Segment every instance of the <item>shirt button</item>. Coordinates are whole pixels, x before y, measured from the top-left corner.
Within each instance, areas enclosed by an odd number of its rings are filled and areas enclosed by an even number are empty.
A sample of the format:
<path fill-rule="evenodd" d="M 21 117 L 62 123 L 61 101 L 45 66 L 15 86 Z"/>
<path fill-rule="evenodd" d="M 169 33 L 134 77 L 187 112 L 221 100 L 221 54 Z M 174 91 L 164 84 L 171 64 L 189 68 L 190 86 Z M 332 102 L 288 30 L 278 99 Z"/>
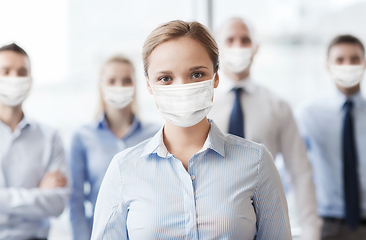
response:
<path fill-rule="evenodd" d="M 194 180 L 195 178 L 195 176 L 193 175 L 191 175 L 191 180 Z"/>

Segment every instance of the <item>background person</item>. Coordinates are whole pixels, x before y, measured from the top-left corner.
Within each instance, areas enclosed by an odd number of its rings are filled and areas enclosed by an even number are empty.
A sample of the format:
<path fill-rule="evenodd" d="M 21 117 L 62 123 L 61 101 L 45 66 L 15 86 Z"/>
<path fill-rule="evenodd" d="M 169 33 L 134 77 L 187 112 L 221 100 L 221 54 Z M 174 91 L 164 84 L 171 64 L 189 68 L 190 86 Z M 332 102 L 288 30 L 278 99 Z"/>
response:
<path fill-rule="evenodd" d="M 266 89 L 256 84 L 250 76 L 250 70 L 253 59 L 258 49 L 252 30 L 242 18 L 233 18 L 226 21 L 217 32 L 217 39 L 219 44 L 222 67 L 221 86 L 217 90 L 212 110 L 208 116 L 214 120 L 221 130 L 265 145 L 274 157 L 280 152 L 283 156 L 285 166 L 290 175 L 291 182 L 295 195 L 300 224 L 302 228 L 302 239 L 315 240 L 320 238 L 320 223 L 316 211 L 316 202 L 314 185 L 312 181 L 312 171 L 306 153 L 306 148 L 300 135 L 290 107 L 286 102 Z"/>
<path fill-rule="evenodd" d="M 22 109 L 22 104 L 29 92 L 32 83 L 30 61 L 26 52 L 14 43 L 0 48 L 0 239 L 47 239 L 49 230 L 49 218 L 59 216 L 68 202 L 69 190 L 67 177 L 68 171 L 61 139 L 56 131 L 27 118 Z"/>
<path fill-rule="evenodd" d="M 96 206 L 92 239 L 216 239 L 235 239 L 252 240 L 257 234 L 257 239 L 291 239 L 291 234 L 285 195 L 281 181 L 271 156 L 267 149 L 263 146 L 232 135 L 224 135 L 212 121 L 208 121 L 206 117 L 212 106 L 213 92 L 219 83 L 218 68 L 218 49 L 215 41 L 207 29 L 199 22 L 185 22 L 176 20 L 169 22 L 155 29 L 146 39 L 143 50 L 144 67 L 149 91 L 154 97 L 160 113 L 166 120 L 165 126 L 151 139 L 116 155 L 108 169 L 100 190 Z"/>
<path fill-rule="evenodd" d="M 337 88 L 336 93 L 331 96 L 313 101 L 300 108 L 297 116 L 300 128 L 308 147 L 308 151 L 314 172 L 314 180 L 317 192 L 318 212 L 323 220 L 322 239 L 344 239 L 351 240 L 356 239 L 361 240 L 366 239 L 366 123 L 366 101 L 360 92 L 360 83 L 363 78 L 366 64 L 364 46 L 360 40 L 350 35 L 342 35 L 334 38 L 328 47 L 327 66 L 330 74 Z"/>
<path fill-rule="evenodd" d="M 127 58 L 123 56 L 114 56 L 107 60 L 102 67 L 99 86 L 100 88 L 101 108 L 101 112 L 96 121 L 82 127 L 75 132 L 71 144 L 71 148 L 69 160 L 73 179 L 73 189 L 71 197 L 70 210 L 70 215 L 73 234 L 73 238 L 77 240 L 90 239 L 93 219 L 93 215 L 88 215 L 85 210 L 84 205 L 84 201 L 89 201 L 92 206 L 92 212 L 94 212 L 94 208 L 101 182 L 113 156 L 124 149 L 131 147 L 151 137 L 157 132 L 160 127 L 152 124 L 142 124 L 136 115 L 136 108 L 135 104 L 136 96 L 136 80 L 134 67 L 131 61 Z M 84 183 L 90 183 L 90 192 L 85 192 L 84 187 Z"/>

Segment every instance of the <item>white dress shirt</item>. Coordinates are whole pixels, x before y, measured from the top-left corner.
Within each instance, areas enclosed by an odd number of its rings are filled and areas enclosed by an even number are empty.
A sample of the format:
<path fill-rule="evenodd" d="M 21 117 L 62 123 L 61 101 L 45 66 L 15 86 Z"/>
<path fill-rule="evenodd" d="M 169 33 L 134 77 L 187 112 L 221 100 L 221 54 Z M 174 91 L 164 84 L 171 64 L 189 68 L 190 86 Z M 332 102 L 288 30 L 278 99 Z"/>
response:
<path fill-rule="evenodd" d="M 275 159 L 277 153 L 282 153 L 286 169 L 290 175 L 291 181 L 295 194 L 299 219 L 303 232 L 302 239 L 311 240 L 320 239 L 320 221 L 317 215 L 316 206 L 315 188 L 312 179 L 312 170 L 308 159 L 305 145 L 300 135 L 290 107 L 287 103 L 266 89 L 254 83 L 250 77 L 238 82 L 233 81 L 223 74 L 220 74 L 220 84 L 215 93 L 213 107 L 208 117 L 214 120 L 222 131 L 228 132 L 230 116 L 234 102 L 235 95 L 231 90 L 235 87 L 242 87 L 241 103 L 244 114 L 244 120 L 245 138 L 260 143 L 264 143 Z"/>
<path fill-rule="evenodd" d="M 37 238 L 47 238 L 49 229 L 49 217 L 60 215 L 68 201 L 70 191 L 69 187 L 52 189 L 40 189 L 38 187 L 45 174 L 50 171 L 54 171 L 58 170 L 68 178 L 69 174 L 61 140 L 58 134 L 53 130 L 47 127 L 41 125 L 24 117 L 17 126 L 14 132 L 11 131 L 10 127 L 0 121 L 0 239 L 5 240 L 10 240 Z"/>
<path fill-rule="evenodd" d="M 264 146 L 229 134 L 224 135 L 212 121 L 211 129 L 202 149 L 192 156 L 186 170 L 182 162 L 169 152 L 163 142 L 162 129 L 151 139 L 143 142 L 116 155 L 108 168 L 100 189 L 96 206 L 92 238 L 94 240 L 198 240 L 252 240 L 256 234 L 258 240 L 292 240 L 286 200 L 282 183 L 275 166 L 271 154 Z"/>
<path fill-rule="evenodd" d="M 318 210 L 319 215 L 323 217 L 329 217 L 345 219 L 344 186 L 342 147 L 342 131 L 344 123 L 345 111 L 343 107 L 347 99 L 345 95 L 337 90 L 336 93 L 330 96 L 312 101 L 300 107 L 296 115 L 298 120 L 300 131 L 307 142 L 309 157 L 314 170 L 314 181 L 316 185 L 317 194 Z M 360 212 L 361 218 L 366 219 L 366 126 L 366 100 L 360 92 L 348 98 L 349 100 L 353 101 L 354 107 L 352 111 L 357 155 L 357 162 L 360 192 Z"/>

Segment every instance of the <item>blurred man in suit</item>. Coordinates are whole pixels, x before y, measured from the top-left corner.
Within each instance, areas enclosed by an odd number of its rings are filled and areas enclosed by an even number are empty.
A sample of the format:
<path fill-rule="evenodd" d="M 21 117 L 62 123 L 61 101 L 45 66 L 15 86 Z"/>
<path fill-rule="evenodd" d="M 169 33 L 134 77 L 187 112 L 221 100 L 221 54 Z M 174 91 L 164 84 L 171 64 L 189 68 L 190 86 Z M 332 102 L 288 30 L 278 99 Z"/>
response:
<path fill-rule="evenodd" d="M 328 48 L 327 65 L 330 75 L 336 86 L 336 92 L 331 96 L 313 101 L 300 108 L 297 116 L 300 130 L 307 144 L 309 156 L 314 170 L 314 181 L 316 186 L 318 207 L 318 213 L 323 218 L 322 239 L 327 240 L 355 239 L 360 240 L 366 239 L 366 106 L 366 99 L 360 94 L 360 83 L 363 78 L 366 64 L 364 46 L 360 40 L 350 35 L 341 35 L 333 39 Z"/>

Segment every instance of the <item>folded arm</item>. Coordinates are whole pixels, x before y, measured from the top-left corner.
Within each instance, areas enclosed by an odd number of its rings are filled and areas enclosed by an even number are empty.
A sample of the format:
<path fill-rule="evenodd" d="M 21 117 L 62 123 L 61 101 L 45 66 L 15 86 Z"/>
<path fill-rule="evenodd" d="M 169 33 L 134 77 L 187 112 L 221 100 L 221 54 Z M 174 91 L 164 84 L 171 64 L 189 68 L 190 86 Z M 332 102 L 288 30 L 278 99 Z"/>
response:
<path fill-rule="evenodd" d="M 14 187 L 4 188 L 0 188 L 0 214 L 8 214 L 21 216 L 26 218 L 37 219 L 53 216 L 59 216 L 68 202 L 70 191 L 70 183 L 68 175 L 68 167 L 64 156 L 64 152 L 61 139 L 57 134 L 53 134 L 51 141 L 52 147 L 49 157 L 48 171 L 44 176 L 38 187 L 39 188 L 18 188 Z"/>

